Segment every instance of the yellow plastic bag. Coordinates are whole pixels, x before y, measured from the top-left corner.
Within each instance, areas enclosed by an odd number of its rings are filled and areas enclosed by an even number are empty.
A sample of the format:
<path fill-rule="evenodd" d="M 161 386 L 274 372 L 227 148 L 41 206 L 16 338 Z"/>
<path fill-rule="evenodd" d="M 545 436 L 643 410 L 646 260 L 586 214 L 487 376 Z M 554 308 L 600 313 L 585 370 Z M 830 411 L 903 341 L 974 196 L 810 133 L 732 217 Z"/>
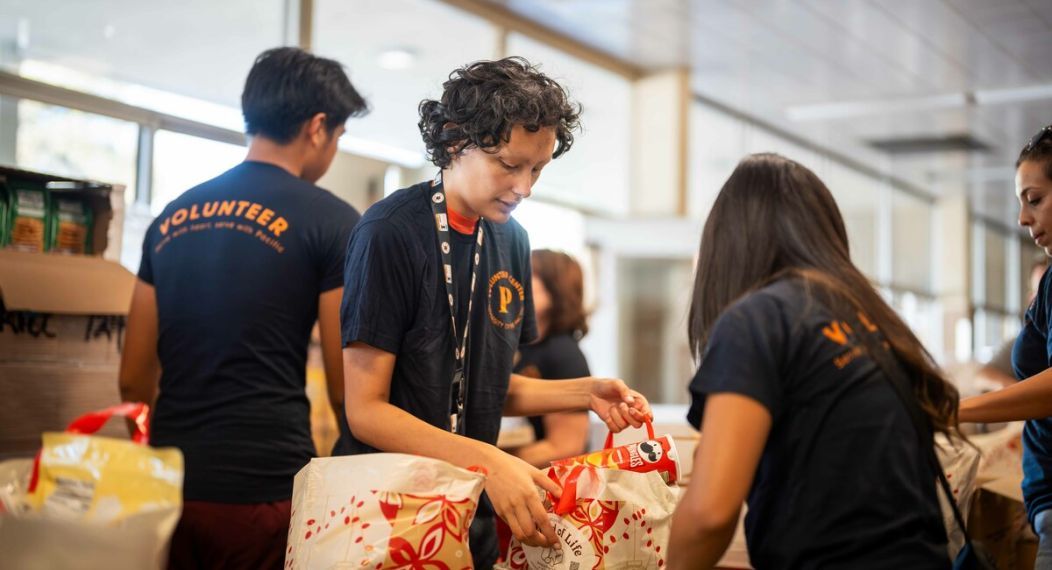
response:
<path fill-rule="evenodd" d="M 144 404 L 123 404 L 82 416 L 69 425 L 65 433 L 44 433 L 41 453 L 32 465 L 17 460 L 0 466 L 0 473 L 7 481 L 0 480 L 0 551 L 4 552 L 5 563 L 18 568 L 157 568 L 165 566 L 168 543 L 180 515 L 182 502 L 183 458 L 178 449 L 154 449 L 147 446 L 148 407 Z M 132 442 L 92 435 L 113 415 L 135 419 L 138 428 Z"/>

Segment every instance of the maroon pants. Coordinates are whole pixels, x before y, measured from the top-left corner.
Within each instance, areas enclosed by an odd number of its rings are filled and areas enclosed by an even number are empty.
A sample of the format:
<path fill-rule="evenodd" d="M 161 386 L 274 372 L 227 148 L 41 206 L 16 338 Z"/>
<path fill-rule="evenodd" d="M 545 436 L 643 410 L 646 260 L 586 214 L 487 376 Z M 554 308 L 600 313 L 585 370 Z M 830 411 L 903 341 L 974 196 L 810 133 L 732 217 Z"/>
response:
<path fill-rule="evenodd" d="M 173 535 L 169 559 L 169 570 L 226 569 L 283 569 L 292 501 L 279 502 L 247 504 L 238 504 L 191 501 L 184 502 L 182 515 Z"/>

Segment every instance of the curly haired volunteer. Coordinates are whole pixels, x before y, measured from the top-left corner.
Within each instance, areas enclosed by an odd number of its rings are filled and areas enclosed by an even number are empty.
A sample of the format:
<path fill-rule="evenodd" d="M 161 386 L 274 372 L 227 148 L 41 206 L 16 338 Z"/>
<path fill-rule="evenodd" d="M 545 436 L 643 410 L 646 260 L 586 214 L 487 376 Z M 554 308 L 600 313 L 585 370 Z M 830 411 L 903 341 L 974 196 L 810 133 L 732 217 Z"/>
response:
<path fill-rule="evenodd" d="M 497 555 L 492 509 L 508 523 L 514 535 L 527 543 L 559 545 L 535 487 L 541 487 L 557 495 L 560 489 L 537 468 L 494 447 L 502 414 L 527 416 L 590 409 L 599 414 L 613 431 L 640 425 L 650 411 L 647 401 L 619 380 L 587 378 L 559 381 L 538 380 L 511 374 L 516 348 L 537 338 L 531 290 L 530 248 L 526 232 L 511 216 L 550 161 L 570 149 L 579 114 L 562 87 L 523 59 L 514 57 L 495 61 L 480 61 L 453 71 L 439 100 L 422 101 L 419 126 L 431 160 L 441 170 L 438 178 L 396 192 L 370 208 L 352 234 L 348 248 L 342 309 L 347 425 L 335 453 L 402 452 L 438 458 L 460 466 L 481 465 L 489 472 L 485 490 L 493 508 L 484 500 L 472 528 L 471 543 L 476 567 L 489 568 Z"/>

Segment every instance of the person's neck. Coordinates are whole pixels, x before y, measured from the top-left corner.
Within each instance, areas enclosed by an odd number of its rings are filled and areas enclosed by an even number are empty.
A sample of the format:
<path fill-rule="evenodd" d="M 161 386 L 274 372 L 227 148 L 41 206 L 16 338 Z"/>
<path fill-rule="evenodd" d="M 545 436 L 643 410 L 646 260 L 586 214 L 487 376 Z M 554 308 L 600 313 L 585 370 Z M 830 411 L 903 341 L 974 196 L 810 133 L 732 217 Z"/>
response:
<path fill-rule="evenodd" d="M 282 145 L 265 137 L 256 136 L 251 138 L 248 151 L 244 160 L 272 164 L 281 168 L 298 178 L 303 174 L 303 165 L 302 154 L 294 142 L 287 145 Z"/>
<path fill-rule="evenodd" d="M 443 185 L 447 202 L 447 209 L 450 225 L 458 232 L 464 234 L 473 234 L 480 216 L 468 206 L 461 194 L 459 185 L 454 180 L 450 180 L 445 171 L 443 174 Z"/>

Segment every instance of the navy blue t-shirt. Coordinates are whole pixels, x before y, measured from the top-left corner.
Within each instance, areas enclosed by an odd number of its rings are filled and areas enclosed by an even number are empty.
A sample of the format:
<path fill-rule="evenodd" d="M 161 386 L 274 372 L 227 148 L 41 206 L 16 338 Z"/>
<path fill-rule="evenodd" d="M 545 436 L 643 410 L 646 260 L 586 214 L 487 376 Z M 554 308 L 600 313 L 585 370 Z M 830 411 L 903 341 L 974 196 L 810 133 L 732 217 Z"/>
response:
<path fill-rule="evenodd" d="M 266 502 L 290 499 L 295 473 L 316 454 L 311 436 L 308 401 L 305 392 L 305 368 L 310 333 L 317 318 L 319 294 L 342 286 L 345 247 L 351 230 L 360 217 L 355 209 L 330 193 L 269 163 L 245 162 L 217 177 L 185 192 L 166 207 L 149 228 L 145 237 L 139 278 L 155 287 L 159 321 L 158 353 L 163 371 L 152 426 L 151 444 L 181 448 L 185 459 L 184 499 L 234 503 Z"/>
<path fill-rule="evenodd" d="M 430 202 L 431 182 L 424 182 L 397 192 L 370 207 L 352 233 L 346 256 L 345 285 L 341 316 L 344 347 L 358 341 L 397 356 L 390 387 L 389 402 L 437 428 L 448 430 L 454 365 L 452 333 L 441 259 Z M 466 436 L 494 445 L 496 441 L 516 349 L 536 338 L 531 288 L 530 250 L 527 232 L 513 219 L 502 225 L 482 219 L 485 234 L 471 318 L 467 361 Z M 453 232 L 452 251 L 459 325 L 465 323 L 474 239 Z M 333 454 L 371 453 L 377 450 L 356 439 L 341 416 L 341 435 Z"/>
<path fill-rule="evenodd" d="M 571 379 L 590 376 L 588 363 L 575 338 L 569 332 L 549 336 L 536 343 L 521 347 L 518 361 L 515 366 L 515 372 L 524 376 L 552 380 Z M 543 416 L 532 416 L 527 419 L 532 426 L 537 442 L 547 437 Z M 579 453 L 585 453 L 583 448 Z"/>
<path fill-rule="evenodd" d="M 738 393 L 761 403 L 772 415 L 773 423 L 749 494 L 745 528 L 751 563 L 758 569 L 833 568 L 949 568 L 947 541 L 936 493 L 935 474 L 922 454 L 908 413 L 876 363 L 866 356 L 840 321 L 796 279 L 783 279 L 747 296 L 724 311 L 715 324 L 700 367 L 690 385 L 692 401 L 687 420 L 695 427 L 701 426 L 707 394 Z"/>
<path fill-rule="evenodd" d="M 1047 270 L 1042 278 L 1035 298 L 1025 315 L 1024 325 L 1013 346 L 1012 359 L 1014 373 L 1018 379 L 1023 380 L 1046 370 L 1052 365 L 1052 338 L 1049 328 L 1052 323 L 1052 303 L 1050 287 L 1050 274 Z M 1023 465 L 1024 477 L 1022 487 L 1028 517 L 1032 525 L 1037 514 L 1052 507 L 1052 418 L 1026 421 L 1023 434 Z"/>

